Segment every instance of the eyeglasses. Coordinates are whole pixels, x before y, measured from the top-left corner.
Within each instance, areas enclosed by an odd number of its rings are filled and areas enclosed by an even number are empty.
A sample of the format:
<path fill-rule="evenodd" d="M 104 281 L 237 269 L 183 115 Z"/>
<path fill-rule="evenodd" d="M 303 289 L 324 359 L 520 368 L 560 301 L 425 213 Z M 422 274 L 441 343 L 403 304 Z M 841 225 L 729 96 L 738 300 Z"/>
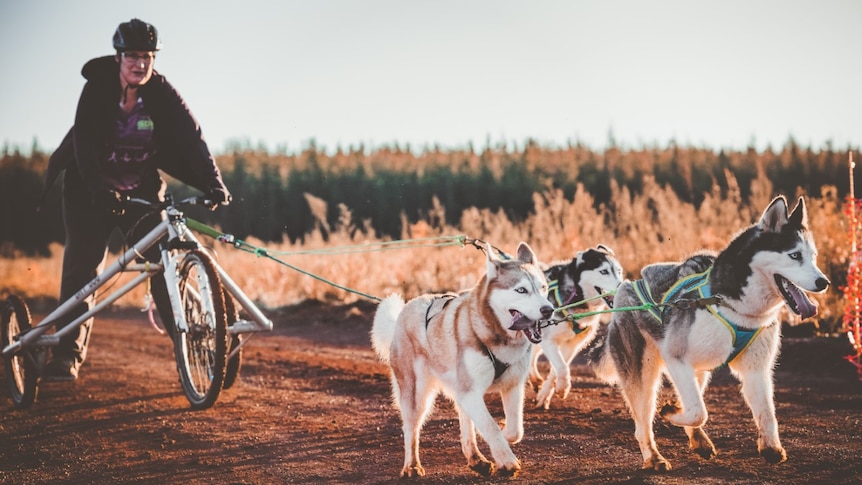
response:
<path fill-rule="evenodd" d="M 123 59 L 128 63 L 132 64 L 136 64 L 142 62 L 148 65 L 152 63 L 155 58 L 155 54 L 151 52 L 141 55 L 131 52 L 126 51 L 122 53 Z"/>

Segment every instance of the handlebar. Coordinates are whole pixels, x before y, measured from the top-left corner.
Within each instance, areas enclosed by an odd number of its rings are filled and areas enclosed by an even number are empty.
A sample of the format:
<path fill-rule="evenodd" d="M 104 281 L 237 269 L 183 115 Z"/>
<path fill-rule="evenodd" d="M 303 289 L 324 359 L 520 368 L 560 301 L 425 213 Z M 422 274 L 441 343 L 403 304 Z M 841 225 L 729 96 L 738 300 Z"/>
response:
<path fill-rule="evenodd" d="M 156 211 L 161 211 L 173 206 L 174 207 L 185 205 L 202 205 L 208 208 L 212 209 L 221 204 L 209 199 L 203 195 L 189 197 L 175 202 L 170 194 L 165 194 L 165 200 L 160 202 L 154 202 L 139 198 L 131 198 L 127 199 L 127 203 L 142 205 L 150 208 Z"/>

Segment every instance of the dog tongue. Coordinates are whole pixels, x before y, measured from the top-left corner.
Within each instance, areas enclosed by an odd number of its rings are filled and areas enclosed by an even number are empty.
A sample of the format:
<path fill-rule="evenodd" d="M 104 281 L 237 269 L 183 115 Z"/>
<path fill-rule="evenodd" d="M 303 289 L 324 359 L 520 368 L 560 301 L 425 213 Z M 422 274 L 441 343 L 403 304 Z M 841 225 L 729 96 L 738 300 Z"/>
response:
<path fill-rule="evenodd" d="M 529 319 L 515 310 L 512 314 L 512 322 L 509 327 L 509 330 L 518 331 L 523 331 L 524 334 L 532 343 L 537 344 L 542 340 L 542 333 L 536 322 Z"/>
<path fill-rule="evenodd" d="M 786 289 L 788 293 L 793 299 L 799 311 L 799 314 L 803 319 L 812 317 L 817 314 L 817 308 L 808 298 L 805 293 L 800 290 L 796 285 L 788 282 Z"/>
<path fill-rule="evenodd" d="M 509 330 L 514 330 L 514 331 L 527 329 L 533 326 L 535 323 L 515 310 L 512 314 L 512 321 L 509 327 Z"/>

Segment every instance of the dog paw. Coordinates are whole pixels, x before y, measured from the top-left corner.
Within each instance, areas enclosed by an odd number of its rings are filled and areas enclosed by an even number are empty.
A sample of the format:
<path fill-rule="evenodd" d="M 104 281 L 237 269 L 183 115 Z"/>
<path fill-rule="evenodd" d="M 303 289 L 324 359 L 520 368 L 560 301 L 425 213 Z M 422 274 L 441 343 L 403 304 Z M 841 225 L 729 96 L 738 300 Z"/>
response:
<path fill-rule="evenodd" d="M 405 466 L 402 470 L 400 478 L 415 478 L 424 477 L 426 473 L 424 468 L 419 464 L 409 466 Z"/>
<path fill-rule="evenodd" d="M 519 472 L 520 472 L 521 468 L 520 463 L 516 461 L 514 464 L 501 467 L 497 468 L 497 475 L 504 477 L 516 477 Z"/>
<path fill-rule="evenodd" d="M 702 458 L 708 460 L 712 459 L 718 454 L 712 442 L 706 434 L 700 427 L 694 430 L 690 439 L 690 449 Z"/>
<path fill-rule="evenodd" d="M 660 415 L 664 420 L 668 420 L 670 416 L 680 413 L 682 409 L 677 403 L 673 402 L 667 402 L 662 405 L 660 411 Z"/>
<path fill-rule="evenodd" d="M 772 464 L 778 464 L 784 462 L 787 458 L 785 450 L 781 447 L 776 448 L 768 447 L 769 448 L 764 448 L 759 451 L 760 456 L 763 457 L 766 462 Z"/>
<path fill-rule="evenodd" d="M 470 469 L 482 476 L 488 477 L 493 473 L 494 467 L 492 463 L 486 460 L 481 460 L 473 464 L 469 465 Z"/>
<path fill-rule="evenodd" d="M 546 409 L 549 404 L 551 399 L 550 392 L 547 391 L 547 388 L 540 389 L 535 398 L 536 402 L 536 409 L 544 407 Z"/>
<path fill-rule="evenodd" d="M 642 468 L 646 470 L 651 470 L 659 472 L 666 472 L 672 470 L 671 464 L 665 459 L 660 455 L 653 457 L 646 460 L 645 461 Z"/>
<path fill-rule="evenodd" d="M 717 456 L 717 451 L 713 446 L 701 445 L 692 448 L 692 452 L 693 451 L 702 458 L 706 460 L 711 460 Z"/>
<path fill-rule="evenodd" d="M 563 399 L 567 398 L 571 390 L 571 382 L 567 380 L 562 381 L 558 381 L 555 385 L 555 394 L 558 398 Z"/>

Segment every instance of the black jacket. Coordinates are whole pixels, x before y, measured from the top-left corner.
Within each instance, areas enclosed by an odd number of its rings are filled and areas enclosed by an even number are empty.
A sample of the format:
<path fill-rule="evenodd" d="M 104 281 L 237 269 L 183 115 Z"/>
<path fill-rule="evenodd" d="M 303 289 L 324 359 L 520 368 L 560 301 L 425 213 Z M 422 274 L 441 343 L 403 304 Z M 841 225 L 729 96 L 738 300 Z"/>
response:
<path fill-rule="evenodd" d="M 97 173 L 99 161 L 107 157 L 106 138 L 110 136 L 118 104 L 122 93 L 119 78 L 119 65 L 112 55 L 89 60 L 84 66 L 81 73 L 87 80 L 78 103 L 74 125 L 64 138 L 60 146 L 50 157 L 46 177 L 45 193 L 62 170 L 74 165 L 93 194 L 103 189 L 99 184 L 100 178 Z M 157 167 L 178 180 L 205 193 L 218 188 L 229 194 L 223 182 L 221 174 L 206 144 L 200 127 L 182 98 L 165 77 L 154 71 L 151 79 L 137 90 L 154 122 L 154 140 L 157 150 Z"/>

